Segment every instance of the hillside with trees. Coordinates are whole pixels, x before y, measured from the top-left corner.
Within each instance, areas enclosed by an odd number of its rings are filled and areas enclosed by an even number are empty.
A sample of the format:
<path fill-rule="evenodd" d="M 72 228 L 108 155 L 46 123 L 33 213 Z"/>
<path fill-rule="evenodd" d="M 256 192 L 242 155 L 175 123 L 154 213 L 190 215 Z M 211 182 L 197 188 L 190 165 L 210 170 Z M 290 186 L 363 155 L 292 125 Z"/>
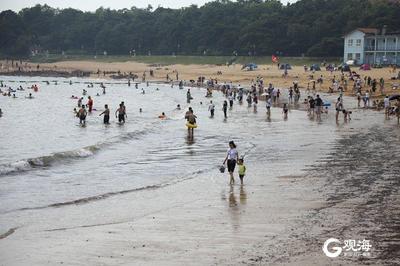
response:
<path fill-rule="evenodd" d="M 24 9 L 17 13 L 7 10 L 0 13 L 0 56 L 29 56 L 32 49 L 40 52 L 80 54 L 103 54 L 105 50 L 110 55 L 146 54 L 159 55 L 177 54 L 182 55 L 231 55 L 235 51 L 240 55 L 266 55 L 277 54 L 291 56 L 298 56 L 304 54 L 310 56 L 341 56 L 343 52 L 343 34 L 357 27 L 381 27 L 386 24 L 389 30 L 400 30 L 400 0 L 301 0 L 293 4 L 283 5 L 278 0 L 240 0 L 236 1 L 221 0 L 208 3 L 200 7 L 194 5 L 180 9 L 158 8 L 149 7 L 145 9 L 135 8 L 116 10 L 100 8 L 93 12 L 84 12 L 74 9 L 56 9 L 43 4 Z"/>

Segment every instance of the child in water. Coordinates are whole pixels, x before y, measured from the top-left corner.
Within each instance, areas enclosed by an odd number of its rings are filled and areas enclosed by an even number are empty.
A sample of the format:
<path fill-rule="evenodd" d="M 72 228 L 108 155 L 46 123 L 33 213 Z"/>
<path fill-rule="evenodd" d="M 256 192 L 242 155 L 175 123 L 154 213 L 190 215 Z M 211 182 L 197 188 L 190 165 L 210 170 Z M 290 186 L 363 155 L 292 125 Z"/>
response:
<path fill-rule="evenodd" d="M 244 159 L 242 158 L 241 157 L 238 161 L 239 170 L 238 168 L 239 176 L 240 180 L 242 185 L 243 185 L 243 179 L 245 175 L 246 170 L 246 166 L 244 164 Z"/>
<path fill-rule="evenodd" d="M 283 107 L 283 112 L 285 121 L 288 117 L 288 109 L 287 104 L 284 104 Z"/>

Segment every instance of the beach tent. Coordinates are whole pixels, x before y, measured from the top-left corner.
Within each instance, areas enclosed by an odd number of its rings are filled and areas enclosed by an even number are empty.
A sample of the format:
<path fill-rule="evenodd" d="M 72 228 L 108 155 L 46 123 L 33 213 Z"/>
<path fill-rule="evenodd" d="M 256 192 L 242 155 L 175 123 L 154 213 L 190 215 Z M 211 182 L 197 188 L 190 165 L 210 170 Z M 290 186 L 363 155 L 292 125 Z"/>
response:
<path fill-rule="evenodd" d="M 310 66 L 310 70 L 313 71 L 320 71 L 321 69 L 319 65 L 317 64 L 313 64 Z"/>
<path fill-rule="evenodd" d="M 350 66 L 345 63 L 343 64 L 341 64 L 338 69 L 341 70 L 349 72 L 351 71 Z"/>
<path fill-rule="evenodd" d="M 360 70 L 371 70 L 371 66 L 368 64 L 364 64 L 360 66 Z"/>
<path fill-rule="evenodd" d="M 288 70 L 292 69 L 291 65 L 289 64 L 281 64 L 280 67 L 281 70 L 285 70 L 284 69 Z"/>
<path fill-rule="evenodd" d="M 250 64 L 246 64 L 242 66 L 242 70 L 245 69 L 248 71 L 251 71 L 259 67 L 254 63 L 248 63 Z"/>

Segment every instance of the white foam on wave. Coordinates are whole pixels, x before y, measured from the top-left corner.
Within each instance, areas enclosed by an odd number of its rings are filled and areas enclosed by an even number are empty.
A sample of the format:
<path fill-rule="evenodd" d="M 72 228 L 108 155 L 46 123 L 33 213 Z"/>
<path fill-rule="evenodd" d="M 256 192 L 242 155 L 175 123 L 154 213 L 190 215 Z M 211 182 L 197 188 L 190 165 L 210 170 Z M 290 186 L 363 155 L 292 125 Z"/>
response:
<path fill-rule="evenodd" d="M 84 148 L 79 150 L 78 150 L 74 152 L 73 152 L 76 156 L 81 157 L 88 157 L 93 155 L 94 154 L 90 149 Z"/>
<path fill-rule="evenodd" d="M 0 175 L 4 175 L 15 172 L 21 171 L 25 171 L 30 169 L 31 167 L 30 163 L 26 160 L 21 160 L 19 161 L 3 165 L 0 165 Z"/>

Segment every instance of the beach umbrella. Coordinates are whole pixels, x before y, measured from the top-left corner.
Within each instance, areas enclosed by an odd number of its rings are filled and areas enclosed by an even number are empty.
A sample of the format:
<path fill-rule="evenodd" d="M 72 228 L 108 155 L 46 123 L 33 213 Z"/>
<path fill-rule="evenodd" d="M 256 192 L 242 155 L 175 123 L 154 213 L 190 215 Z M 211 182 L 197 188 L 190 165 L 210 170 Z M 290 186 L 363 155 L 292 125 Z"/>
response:
<path fill-rule="evenodd" d="M 389 97 L 389 100 L 395 100 L 400 99 L 400 94 L 396 94 L 398 95 L 393 95 Z"/>

